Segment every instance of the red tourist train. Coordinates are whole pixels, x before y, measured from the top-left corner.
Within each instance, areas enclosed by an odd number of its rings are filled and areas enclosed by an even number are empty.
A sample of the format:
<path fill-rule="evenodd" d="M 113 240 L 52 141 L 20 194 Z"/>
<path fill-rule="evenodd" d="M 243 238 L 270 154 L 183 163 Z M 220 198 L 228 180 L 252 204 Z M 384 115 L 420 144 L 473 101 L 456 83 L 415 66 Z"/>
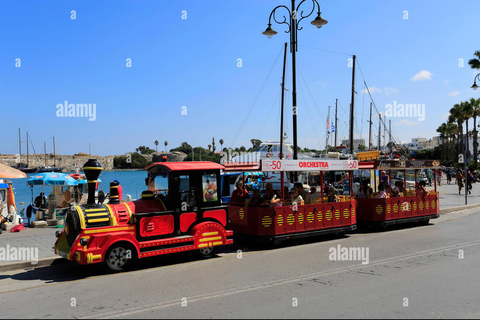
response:
<path fill-rule="evenodd" d="M 415 182 L 412 189 L 408 190 L 407 185 L 407 171 L 411 174 L 414 181 L 418 182 L 418 174 L 419 170 L 429 169 L 433 171 L 435 178 L 437 170 L 441 170 L 439 161 L 425 160 L 383 160 L 377 159 L 369 161 L 363 161 L 359 163 L 359 170 L 370 170 L 370 184 L 376 188 L 372 191 L 378 191 L 377 187 L 381 180 L 386 181 L 388 190 L 384 190 L 387 194 L 391 194 L 395 181 L 399 182 L 403 187 L 403 192 L 399 192 L 398 196 L 394 197 L 376 197 L 364 198 L 357 198 L 358 204 L 357 218 L 359 223 L 371 226 L 386 226 L 396 224 L 414 222 L 419 222 L 423 224 L 428 224 L 431 219 L 439 218 L 439 195 L 436 189 L 436 184 L 434 180 L 434 190 L 424 194 L 417 194 Z"/>
<path fill-rule="evenodd" d="M 278 245 L 282 240 L 325 234 L 339 234 L 356 229 L 356 200 L 350 196 L 340 196 L 337 202 L 329 202 L 327 197 L 323 197 L 323 178 L 325 172 L 334 171 L 352 172 L 358 170 L 358 162 L 354 160 L 326 160 L 263 160 L 259 163 L 244 164 L 240 163 L 225 163 L 226 171 L 244 171 L 281 172 L 284 179 L 283 172 L 320 172 L 321 182 L 320 180 L 321 197 L 316 199 L 313 204 L 295 205 L 287 205 L 276 207 L 250 207 L 229 205 L 229 227 L 238 235 L 255 238 L 259 240 L 269 240 Z M 348 182 L 351 188 L 353 180 L 350 173 Z"/>
<path fill-rule="evenodd" d="M 110 204 L 99 204 L 95 202 L 94 185 L 102 169 L 101 165 L 92 158 L 82 167 L 90 185 L 87 205 L 71 207 L 67 212 L 64 231 L 57 234 L 58 238 L 55 244 L 55 253 L 69 260 L 84 264 L 104 263 L 112 271 L 122 271 L 128 268 L 135 259 L 185 251 L 195 250 L 204 255 L 210 255 L 215 246 L 233 244 L 233 232 L 227 229 L 227 206 L 222 204 L 216 192 L 222 166 L 211 162 L 169 162 L 155 163 L 147 167 L 148 177 L 146 181 L 149 190 L 143 192 L 140 200 L 122 203 L 118 199 L 118 192 L 115 185 L 110 191 Z"/>
<path fill-rule="evenodd" d="M 203 255 L 210 255 L 217 246 L 233 244 L 233 235 L 252 237 L 258 240 L 268 240 L 277 244 L 283 240 L 329 233 L 342 233 L 356 229 L 357 218 L 366 221 L 392 221 L 407 218 L 420 217 L 424 220 L 434 217 L 438 212 L 438 194 L 420 198 L 413 196 L 388 199 L 357 199 L 347 195 L 339 196 L 337 202 L 330 202 L 323 195 L 324 176 L 333 171 L 351 172 L 345 182 L 353 192 L 353 173 L 360 169 L 382 169 L 383 165 L 377 166 L 350 160 L 285 160 L 279 161 L 263 160 L 258 163 L 228 163 L 224 166 L 213 162 L 164 162 L 151 164 L 146 168 L 148 175 L 145 182 L 149 189 L 142 193 L 141 199 L 123 203 L 118 200 L 118 185 L 111 184 L 109 204 L 96 203 L 94 186 L 102 169 L 101 165 L 93 158 L 84 165 L 83 170 L 90 184 L 87 205 L 70 207 L 66 215 L 65 228 L 57 233 L 58 238 L 55 244 L 55 253 L 67 259 L 84 265 L 102 263 L 112 271 L 124 271 L 137 259 L 185 251 L 196 251 Z M 222 204 L 219 191 L 221 170 L 230 171 L 282 172 L 282 186 L 285 172 L 303 172 L 320 173 L 321 196 L 311 204 L 254 207 Z M 403 216 L 397 215 L 395 204 L 399 205 L 410 202 L 411 209 L 402 211 Z"/>

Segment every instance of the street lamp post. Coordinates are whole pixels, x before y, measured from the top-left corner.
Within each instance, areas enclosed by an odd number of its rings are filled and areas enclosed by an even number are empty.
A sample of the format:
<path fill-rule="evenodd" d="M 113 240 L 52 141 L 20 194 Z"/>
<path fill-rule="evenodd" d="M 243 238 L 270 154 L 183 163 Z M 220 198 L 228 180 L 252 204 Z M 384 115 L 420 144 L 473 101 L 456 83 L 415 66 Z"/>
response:
<path fill-rule="evenodd" d="M 480 73 L 476 75 L 474 79 L 474 83 L 471 88 L 475 90 L 477 90 L 480 86 L 477 85 L 477 79 L 478 79 L 480 83 Z"/>
<path fill-rule="evenodd" d="M 303 29 L 303 27 L 298 27 L 302 20 L 312 15 L 317 7 L 317 17 L 310 23 L 318 28 L 320 28 L 329 22 L 321 17 L 320 5 L 317 0 L 311 0 L 313 6 L 310 12 L 306 15 L 304 15 L 304 10 L 300 11 L 300 16 L 298 13 L 301 5 L 308 0 L 302 0 L 296 7 L 295 0 L 291 0 L 291 9 L 284 5 L 280 5 L 273 9 L 270 15 L 267 29 L 262 34 L 266 35 L 268 38 L 272 38 L 277 32 L 271 27 L 272 23 L 272 18 L 278 24 L 285 24 L 289 27 L 286 33 L 290 33 L 290 50 L 292 54 L 292 102 L 293 124 L 293 144 L 294 152 L 293 159 L 298 159 L 297 150 L 298 147 L 297 142 L 297 104 L 296 81 L 296 53 L 298 49 L 297 40 L 297 32 Z M 276 20 L 276 10 L 282 8 L 288 12 L 288 20 L 287 16 L 283 15 L 283 21 Z"/>

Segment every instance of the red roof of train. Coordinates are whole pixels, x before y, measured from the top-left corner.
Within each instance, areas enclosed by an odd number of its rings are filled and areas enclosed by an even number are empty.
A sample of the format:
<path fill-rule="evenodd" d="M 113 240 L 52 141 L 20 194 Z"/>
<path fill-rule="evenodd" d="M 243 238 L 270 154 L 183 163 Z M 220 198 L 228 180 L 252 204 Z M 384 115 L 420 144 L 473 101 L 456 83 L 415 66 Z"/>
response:
<path fill-rule="evenodd" d="M 155 166 L 162 166 L 167 168 L 171 171 L 181 171 L 204 170 L 211 170 L 224 169 L 224 166 L 217 163 L 206 161 L 189 161 L 185 162 L 160 162 L 152 163 L 143 170 L 148 170 Z"/>

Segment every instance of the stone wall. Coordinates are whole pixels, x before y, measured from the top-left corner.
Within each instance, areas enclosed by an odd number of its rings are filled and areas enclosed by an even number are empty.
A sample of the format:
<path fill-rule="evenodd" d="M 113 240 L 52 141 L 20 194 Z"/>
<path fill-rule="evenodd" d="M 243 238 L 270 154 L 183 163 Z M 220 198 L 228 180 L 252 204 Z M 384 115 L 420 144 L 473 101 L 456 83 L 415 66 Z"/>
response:
<path fill-rule="evenodd" d="M 55 160 L 53 154 L 47 154 L 46 158 L 46 162 L 47 166 L 53 166 L 55 161 L 57 167 L 61 168 L 65 171 L 74 171 L 74 166 L 75 162 L 80 168 L 91 158 L 98 160 L 105 170 L 113 170 L 113 162 L 114 156 L 104 156 L 106 157 L 98 156 L 80 155 L 68 156 L 56 155 Z M 29 163 L 30 167 L 41 167 L 45 166 L 45 154 L 29 154 Z M 15 166 L 18 165 L 18 155 L 8 155 L 0 154 L 0 163 L 11 166 Z M 27 159 L 26 155 L 22 155 L 21 159 L 19 160 L 26 165 Z"/>
<path fill-rule="evenodd" d="M 74 165 L 75 163 L 81 168 L 90 158 L 97 159 L 103 167 L 104 169 L 108 171 L 113 169 L 114 156 L 90 156 L 86 154 L 78 154 L 73 156 L 68 156 L 56 155 L 56 167 L 62 168 L 65 171 L 74 171 Z M 150 162 L 163 162 L 163 155 L 167 156 L 167 162 L 179 162 L 183 161 L 187 155 L 182 152 L 156 152 L 149 155 L 142 155 Z M 41 167 L 45 166 L 45 154 L 29 154 L 29 163 L 30 167 Z M 10 166 L 14 166 L 18 165 L 18 155 L 6 155 L 0 154 L 0 163 Z M 46 161 L 47 166 L 54 166 L 54 158 L 53 154 L 47 154 L 46 158 L 47 162 Z M 20 162 L 26 164 L 27 160 L 26 155 L 22 155 Z"/>

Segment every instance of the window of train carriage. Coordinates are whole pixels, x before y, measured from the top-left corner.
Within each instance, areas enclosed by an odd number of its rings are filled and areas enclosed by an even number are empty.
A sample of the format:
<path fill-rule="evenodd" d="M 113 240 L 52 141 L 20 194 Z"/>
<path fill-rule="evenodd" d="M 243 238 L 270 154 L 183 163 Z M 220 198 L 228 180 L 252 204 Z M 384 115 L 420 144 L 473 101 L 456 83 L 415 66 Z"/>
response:
<path fill-rule="evenodd" d="M 190 175 L 179 175 L 177 179 L 178 179 L 179 185 L 179 191 L 180 205 L 181 211 L 189 211 L 193 209 L 196 205 L 195 196 L 195 189 L 191 184 L 191 182 Z"/>
<path fill-rule="evenodd" d="M 215 173 L 203 173 L 202 176 L 202 182 L 203 196 L 202 196 L 204 205 L 205 204 L 217 204 L 219 200 L 218 193 L 217 191 L 218 187 L 217 174 Z"/>

